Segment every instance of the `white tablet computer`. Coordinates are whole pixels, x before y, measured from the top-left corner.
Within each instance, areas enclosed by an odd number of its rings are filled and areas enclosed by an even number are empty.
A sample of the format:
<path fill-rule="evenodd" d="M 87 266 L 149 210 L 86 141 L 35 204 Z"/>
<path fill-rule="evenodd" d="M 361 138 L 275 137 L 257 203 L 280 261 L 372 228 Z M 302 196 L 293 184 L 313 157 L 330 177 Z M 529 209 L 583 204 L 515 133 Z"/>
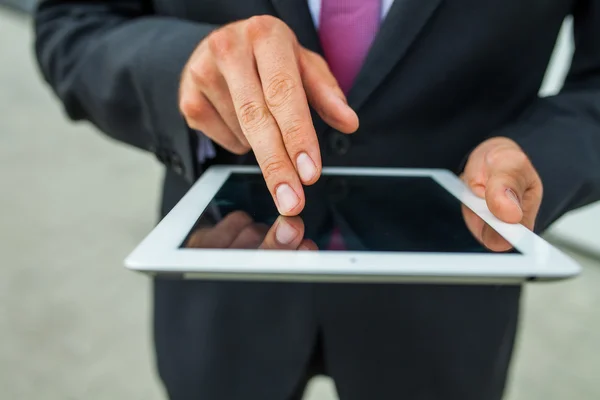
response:
<path fill-rule="evenodd" d="M 125 260 L 126 268 L 158 276 L 192 279 L 260 280 L 323 282 L 394 282 L 495 284 L 558 280 L 576 276 L 581 268 L 569 257 L 521 225 L 502 223 L 490 213 L 484 200 L 476 197 L 453 172 L 442 170 L 418 169 L 326 168 L 317 184 L 305 188 L 306 206 L 298 217 L 280 217 L 258 167 L 217 166 L 208 169 L 184 197 Z M 464 210 L 471 211 L 512 246 L 511 251 L 491 252 L 477 240 L 465 223 Z M 289 229 L 277 230 L 284 225 Z"/>

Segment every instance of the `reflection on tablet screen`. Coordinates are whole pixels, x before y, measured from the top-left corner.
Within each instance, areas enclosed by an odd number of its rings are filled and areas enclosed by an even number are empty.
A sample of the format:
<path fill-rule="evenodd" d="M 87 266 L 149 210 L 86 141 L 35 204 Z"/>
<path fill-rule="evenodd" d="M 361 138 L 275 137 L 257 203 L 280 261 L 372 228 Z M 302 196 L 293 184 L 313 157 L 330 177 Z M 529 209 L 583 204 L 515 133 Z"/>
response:
<path fill-rule="evenodd" d="M 197 222 L 181 247 L 194 248 L 284 248 L 274 244 L 274 232 L 282 220 L 301 232 L 302 243 L 295 241 L 291 248 L 298 248 L 325 251 L 347 250 L 352 251 L 479 253 L 491 252 L 474 237 L 465 224 L 460 202 L 430 177 L 350 176 L 325 175 L 313 186 L 305 187 L 306 205 L 300 216 L 292 219 L 280 217 L 261 175 L 237 173 L 228 178 Z"/>

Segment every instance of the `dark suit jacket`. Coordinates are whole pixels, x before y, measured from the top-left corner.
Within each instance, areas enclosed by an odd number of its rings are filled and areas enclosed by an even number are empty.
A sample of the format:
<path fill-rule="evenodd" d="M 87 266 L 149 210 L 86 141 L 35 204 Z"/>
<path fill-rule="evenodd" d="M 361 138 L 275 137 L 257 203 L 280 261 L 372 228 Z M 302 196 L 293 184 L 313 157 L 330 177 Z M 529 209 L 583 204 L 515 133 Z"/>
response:
<path fill-rule="evenodd" d="M 350 105 L 358 111 L 362 126 L 353 136 L 339 135 L 314 115 L 324 165 L 439 167 L 459 171 L 470 151 L 489 136 L 504 135 L 516 140 L 529 156 L 544 182 L 545 193 L 536 228 L 541 231 L 565 212 L 600 198 L 600 0 L 395 0 L 349 96 Z M 333 376 L 342 399 L 397 398 L 400 392 L 408 398 L 497 399 L 501 396 L 512 347 L 517 317 L 519 290 L 515 288 L 360 285 L 355 286 L 161 281 L 155 284 L 155 333 L 159 370 L 172 398 L 235 399 L 239 398 L 286 399 L 305 367 L 317 329 L 323 333 L 328 373 Z M 167 167 L 163 213 L 169 209 L 203 170 L 195 161 L 195 140 L 178 111 L 177 95 L 180 72 L 195 46 L 211 31 L 229 22 L 260 14 L 276 14 L 294 30 L 303 46 L 320 52 L 318 39 L 305 0 L 44 0 L 35 17 L 37 57 L 42 71 L 72 119 L 90 121 L 108 136 L 154 153 Z M 542 100 L 537 94 L 564 17 L 574 15 L 576 52 L 562 93 Z M 253 156 L 235 157 L 219 148 L 216 163 L 253 163 Z"/>

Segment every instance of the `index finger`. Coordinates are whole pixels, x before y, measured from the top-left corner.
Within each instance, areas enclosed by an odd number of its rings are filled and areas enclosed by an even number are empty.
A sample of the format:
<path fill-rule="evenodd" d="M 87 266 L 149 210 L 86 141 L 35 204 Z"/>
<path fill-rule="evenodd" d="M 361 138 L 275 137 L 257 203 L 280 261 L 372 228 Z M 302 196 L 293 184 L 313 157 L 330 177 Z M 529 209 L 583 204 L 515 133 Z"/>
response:
<path fill-rule="evenodd" d="M 221 52 L 217 58 L 220 69 L 228 85 L 242 130 L 253 150 L 266 182 L 280 214 L 285 215 L 297 215 L 304 208 L 304 196 L 302 184 L 294 167 L 288 155 L 278 126 L 265 103 L 263 92 L 256 68 L 251 48 L 239 43 L 216 43 L 214 45 L 216 53 L 221 48 L 229 48 L 229 52 Z"/>
<path fill-rule="evenodd" d="M 298 64 L 298 44 L 292 32 L 283 24 L 273 24 L 269 26 L 261 26 L 260 19 L 253 31 L 254 39 L 254 52 L 258 71 L 261 81 L 266 103 L 280 130 L 287 153 L 295 167 L 302 182 L 307 185 L 316 182 L 320 175 L 322 165 L 319 144 L 314 127 Z"/>

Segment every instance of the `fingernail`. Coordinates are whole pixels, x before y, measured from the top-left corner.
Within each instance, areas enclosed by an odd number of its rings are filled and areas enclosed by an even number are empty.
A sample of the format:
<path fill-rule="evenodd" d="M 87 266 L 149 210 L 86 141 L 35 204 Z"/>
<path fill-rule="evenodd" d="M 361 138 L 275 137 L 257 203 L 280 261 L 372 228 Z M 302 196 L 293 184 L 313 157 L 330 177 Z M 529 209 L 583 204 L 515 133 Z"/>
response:
<path fill-rule="evenodd" d="M 283 220 L 281 220 L 277 226 L 275 235 L 278 242 L 283 245 L 287 245 L 293 242 L 293 240 L 297 237 L 298 233 L 291 225 Z"/>
<path fill-rule="evenodd" d="M 297 160 L 297 167 L 300 177 L 303 182 L 308 182 L 312 180 L 317 172 L 315 164 L 307 154 L 303 152 L 298 155 Z"/>
<path fill-rule="evenodd" d="M 303 251 L 307 251 L 311 249 L 305 244 L 303 244 L 299 246 L 298 250 Z"/>
<path fill-rule="evenodd" d="M 286 213 L 291 211 L 298 205 L 299 199 L 295 192 L 291 188 L 288 184 L 281 184 L 276 190 L 276 195 L 279 209 L 280 213 Z"/>
<path fill-rule="evenodd" d="M 519 208 L 522 212 L 520 202 L 517 196 L 513 190 L 509 188 L 507 188 L 505 192 L 508 198 L 512 200 Z"/>

